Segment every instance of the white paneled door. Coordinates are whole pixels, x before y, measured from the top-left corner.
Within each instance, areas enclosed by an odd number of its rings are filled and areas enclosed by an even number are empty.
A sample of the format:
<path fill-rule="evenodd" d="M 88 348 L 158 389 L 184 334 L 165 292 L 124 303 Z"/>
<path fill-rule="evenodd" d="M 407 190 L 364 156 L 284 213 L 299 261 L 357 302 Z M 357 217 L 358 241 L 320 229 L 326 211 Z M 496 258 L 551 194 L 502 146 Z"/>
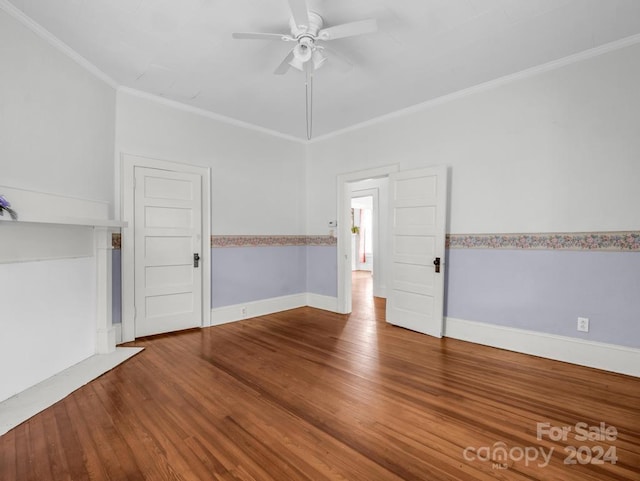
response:
<path fill-rule="evenodd" d="M 442 337 L 443 329 L 445 233 L 446 229 L 447 201 L 447 168 L 439 167 L 394 173 L 390 175 L 391 233 L 391 241 L 392 249 L 390 267 L 390 278 L 387 302 L 387 321 L 392 324 L 437 337 Z"/>
<path fill-rule="evenodd" d="M 202 271 L 200 257 L 202 256 L 201 175 L 140 167 L 135 167 L 135 192 L 134 196 L 135 224 L 135 335 L 136 337 L 202 326 Z"/>

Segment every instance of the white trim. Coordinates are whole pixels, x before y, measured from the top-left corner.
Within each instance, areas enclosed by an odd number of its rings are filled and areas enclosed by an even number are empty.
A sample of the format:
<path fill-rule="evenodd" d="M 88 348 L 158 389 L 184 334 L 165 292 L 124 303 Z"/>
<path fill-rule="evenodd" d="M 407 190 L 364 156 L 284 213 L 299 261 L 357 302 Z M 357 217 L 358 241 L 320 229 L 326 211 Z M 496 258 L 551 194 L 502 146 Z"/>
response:
<path fill-rule="evenodd" d="M 122 306 L 121 342 L 127 342 L 135 340 L 135 320 L 134 245 L 134 174 L 135 167 L 144 167 L 170 171 L 199 174 L 202 178 L 202 232 L 201 247 L 202 289 L 202 327 L 211 326 L 211 249 L 210 245 L 211 227 L 211 177 L 210 168 L 197 166 L 121 153 L 120 186 L 120 205 L 122 222 L 129 222 L 122 230 L 121 244 Z"/>
<path fill-rule="evenodd" d="M 337 307 L 336 312 L 346 314 L 351 313 L 351 246 L 350 213 L 350 203 L 351 195 L 347 184 L 359 181 L 376 178 L 384 177 L 399 171 L 399 164 L 395 164 L 386 166 L 337 175 L 337 219 L 338 223 L 337 230 Z"/>
<path fill-rule="evenodd" d="M 99 201 L 70 196 L 54 193 L 42 192 L 34 190 L 4 185 L 0 185 L 0 191 L 12 204 L 18 214 L 18 222 L 92 226 L 96 225 L 103 226 L 120 227 L 120 222 L 109 219 L 109 202 Z M 0 220 L 8 219 L 7 215 Z M 65 212 L 62 216 L 58 212 Z"/>
<path fill-rule="evenodd" d="M 233 305 L 220 307 L 211 309 L 211 325 L 219 325 L 244 319 L 256 317 L 288 310 L 305 306 L 307 297 L 306 293 L 297 294 L 273 298 Z"/>
<path fill-rule="evenodd" d="M 538 332 L 448 317 L 445 321 L 445 336 L 461 340 L 541 357 L 633 376 L 640 377 L 640 349 Z"/>
<path fill-rule="evenodd" d="M 73 49 L 8 1 L 9 0 L 0 0 L 0 8 L 17 20 L 34 33 L 96 77 L 106 83 L 114 89 L 118 89 L 118 83 Z"/>
<path fill-rule="evenodd" d="M 79 388 L 107 372 L 144 349 L 139 347 L 131 347 L 129 348 L 117 348 L 114 352 L 92 356 L 65 370 L 5 400 L 0 403 L 0 435 L 1 435 L 64 398 Z"/>
<path fill-rule="evenodd" d="M 9 218 L 0 218 L 0 223 L 4 222 L 16 224 L 51 225 L 71 226 L 82 227 L 93 227 L 118 228 L 123 227 L 123 223 L 115 220 L 104 220 L 96 218 L 57 217 L 59 218 L 36 219 L 32 218 L 24 219 L 20 218 L 15 221 Z"/>
<path fill-rule="evenodd" d="M 185 104 L 181 102 L 173 100 L 129 87 L 121 86 L 117 91 L 155 102 L 165 106 L 202 116 L 209 119 L 240 127 L 277 137 L 298 143 L 306 144 L 307 140 L 303 139 L 270 129 L 219 114 L 197 107 Z"/>
<path fill-rule="evenodd" d="M 109 228 L 101 227 L 96 227 L 94 230 L 94 238 L 96 270 L 96 354 L 106 354 L 115 351 L 116 347 L 116 335 L 112 320 L 112 232 Z"/>
<path fill-rule="evenodd" d="M 308 292 L 266 299 L 239 304 L 214 308 L 211 311 L 212 320 L 211 325 L 213 326 L 271 314 L 293 309 L 307 306 L 319 309 L 333 312 L 337 312 L 337 298 Z"/>
<path fill-rule="evenodd" d="M 113 326 L 115 333 L 115 337 L 116 345 L 122 344 L 122 324 L 120 323 L 115 323 L 117 324 L 113 324 Z"/>
<path fill-rule="evenodd" d="M 338 313 L 338 298 L 336 297 L 327 296 L 313 293 L 306 293 L 306 305 L 313 308 L 324 310 L 332 312 Z"/>
<path fill-rule="evenodd" d="M 571 55 L 539 65 L 467 88 L 398 110 L 317 137 L 307 142 L 312 143 L 323 141 L 354 131 L 389 120 L 419 112 L 478 93 L 482 92 L 557 69 L 640 43 L 640 33 Z"/>

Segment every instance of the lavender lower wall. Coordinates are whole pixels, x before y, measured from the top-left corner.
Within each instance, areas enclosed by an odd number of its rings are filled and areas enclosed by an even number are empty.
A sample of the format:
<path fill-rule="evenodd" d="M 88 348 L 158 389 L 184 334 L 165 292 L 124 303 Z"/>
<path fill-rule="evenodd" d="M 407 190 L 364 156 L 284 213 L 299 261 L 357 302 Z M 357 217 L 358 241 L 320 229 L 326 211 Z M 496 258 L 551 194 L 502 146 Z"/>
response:
<path fill-rule="evenodd" d="M 447 255 L 445 314 L 450 317 L 542 332 L 640 348 L 640 252 L 615 252 L 481 249 L 449 249 Z M 575 330 L 578 316 L 590 318 L 590 332 L 585 333 Z"/>
<path fill-rule="evenodd" d="M 121 249 L 114 249 L 112 252 L 112 321 L 115 325 L 121 323 L 121 282 Z"/>
<path fill-rule="evenodd" d="M 452 248 L 447 250 L 445 274 L 445 315 L 449 317 L 633 347 L 640 348 L 640 252 L 573 251 L 565 250 Z M 337 296 L 337 246 L 305 245 L 299 246 L 257 246 L 212 248 L 212 307 L 221 307 L 306 292 L 333 297 Z M 120 250 L 113 250 L 113 320 L 120 323 Z M 575 330 L 578 316 L 590 318 L 590 332 L 584 333 Z"/>
<path fill-rule="evenodd" d="M 337 296 L 336 246 L 258 246 L 211 248 L 212 276 L 211 290 L 212 298 L 212 308 L 221 307 L 308 292 L 329 296 Z M 113 280 L 112 317 L 114 323 L 121 323 L 121 251 L 114 248 L 112 260 Z"/>
<path fill-rule="evenodd" d="M 212 307 L 219 307 L 278 297 L 306 292 L 306 246 L 279 246 L 275 247 L 262 246 L 258 247 L 211 248 L 212 276 L 211 290 L 212 296 Z"/>
<path fill-rule="evenodd" d="M 307 246 L 307 253 L 306 275 L 307 283 L 307 292 L 333 297 L 337 296 L 337 246 Z"/>

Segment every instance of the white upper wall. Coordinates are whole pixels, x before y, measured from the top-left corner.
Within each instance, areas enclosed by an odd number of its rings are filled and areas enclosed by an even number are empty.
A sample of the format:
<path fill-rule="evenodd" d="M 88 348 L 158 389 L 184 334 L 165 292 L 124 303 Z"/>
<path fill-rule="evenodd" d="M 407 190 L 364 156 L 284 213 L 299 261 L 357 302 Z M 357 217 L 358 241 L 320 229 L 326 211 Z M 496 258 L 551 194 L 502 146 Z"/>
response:
<path fill-rule="evenodd" d="M 640 138 L 637 127 L 640 123 L 640 44 L 625 48 L 351 131 L 307 146 L 122 92 L 116 95 L 113 89 L 0 9 L 0 184 L 107 202 L 118 205 L 119 152 L 207 166 L 212 168 L 212 234 L 326 234 L 328 221 L 336 219 L 336 175 L 396 163 L 404 170 L 443 163 L 451 167 L 450 233 L 574 231 L 640 229 L 640 217 L 635 206 L 640 205 Z M 117 134 L 115 177 L 113 165 L 116 130 Z"/>
<path fill-rule="evenodd" d="M 224 122 L 186 110 L 182 110 L 155 100 L 122 91 L 117 94 L 116 155 L 123 153 L 207 167 L 211 167 L 212 185 L 212 235 L 299 235 L 305 233 L 305 168 L 306 146 L 301 143 Z"/>
<path fill-rule="evenodd" d="M 640 229 L 640 130 L 640 44 L 628 47 L 489 89 L 312 143 L 310 147 L 307 176 L 308 230 L 310 234 L 325 234 L 328 221 L 336 218 L 336 175 L 396 163 L 403 170 L 441 164 L 451 166 L 450 233 L 599 231 Z"/>
<path fill-rule="evenodd" d="M 112 167 L 115 117 L 115 89 L 99 79 L 0 9 L 0 185 L 22 188 L 113 203 L 113 171 Z"/>

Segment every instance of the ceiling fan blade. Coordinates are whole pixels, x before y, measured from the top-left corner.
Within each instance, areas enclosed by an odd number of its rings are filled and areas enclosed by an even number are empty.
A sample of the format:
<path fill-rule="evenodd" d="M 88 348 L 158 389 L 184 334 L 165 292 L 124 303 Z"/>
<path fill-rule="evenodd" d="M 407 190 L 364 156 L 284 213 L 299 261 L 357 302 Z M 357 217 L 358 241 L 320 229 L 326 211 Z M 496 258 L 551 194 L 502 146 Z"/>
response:
<path fill-rule="evenodd" d="M 378 28 L 376 19 L 369 19 L 367 20 L 362 20 L 334 26 L 323 29 L 318 33 L 318 38 L 325 41 L 342 38 L 377 32 Z"/>
<path fill-rule="evenodd" d="M 294 56 L 293 51 L 292 49 L 289 53 L 277 68 L 275 69 L 274 74 L 278 75 L 282 75 L 287 72 L 290 67 L 289 61 L 290 62 L 293 58 Z"/>
<path fill-rule="evenodd" d="M 309 22 L 308 9 L 306 0 L 288 0 L 292 16 L 297 26 L 309 26 Z"/>
<path fill-rule="evenodd" d="M 269 40 L 273 40 L 292 41 L 296 39 L 286 34 L 270 33 L 263 33 L 241 32 L 232 33 L 232 38 L 237 39 L 250 39 Z"/>

